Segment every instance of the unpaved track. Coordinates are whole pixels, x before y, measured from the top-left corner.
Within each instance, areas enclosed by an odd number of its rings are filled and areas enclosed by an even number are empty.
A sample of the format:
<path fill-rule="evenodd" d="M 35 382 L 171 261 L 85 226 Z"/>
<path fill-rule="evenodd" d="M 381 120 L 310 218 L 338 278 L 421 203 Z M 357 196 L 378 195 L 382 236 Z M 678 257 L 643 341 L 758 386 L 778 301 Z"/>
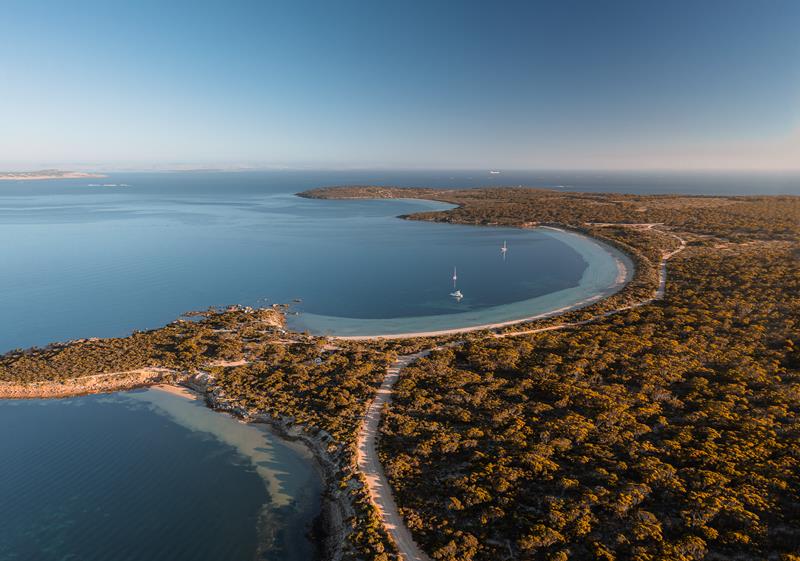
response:
<path fill-rule="evenodd" d="M 429 354 L 431 349 L 422 352 L 398 357 L 389 367 L 382 384 L 368 409 L 358 435 L 357 446 L 357 460 L 358 468 L 365 477 L 370 498 L 372 503 L 378 512 L 384 527 L 396 546 L 403 561 L 432 561 L 415 543 L 399 512 L 383 469 L 377 454 L 377 435 L 383 408 L 391 399 L 392 390 L 399 377 L 401 369 L 421 357 Z"/>

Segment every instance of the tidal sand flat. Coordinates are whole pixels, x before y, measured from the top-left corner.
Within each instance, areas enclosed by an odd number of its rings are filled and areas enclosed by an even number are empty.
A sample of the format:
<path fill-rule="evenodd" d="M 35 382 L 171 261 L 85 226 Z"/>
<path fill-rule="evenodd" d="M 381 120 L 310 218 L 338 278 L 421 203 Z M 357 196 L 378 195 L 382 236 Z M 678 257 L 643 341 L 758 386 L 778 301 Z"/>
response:
<path fill-rule="evenodd" d="M 313 559 L 316 550 L 306 535 L 318 512 L 321 484 L 308 455 L 276 438 L 259 426 L 244 424 L 205 407 L 204 403 L 155 389 L 57 400 L 0 401 L 0 446 L 4 450 L 0 462 L 0 561 L 98 560 L 157 560 L 216 561 L 223 559 L 294 561 Z"/>

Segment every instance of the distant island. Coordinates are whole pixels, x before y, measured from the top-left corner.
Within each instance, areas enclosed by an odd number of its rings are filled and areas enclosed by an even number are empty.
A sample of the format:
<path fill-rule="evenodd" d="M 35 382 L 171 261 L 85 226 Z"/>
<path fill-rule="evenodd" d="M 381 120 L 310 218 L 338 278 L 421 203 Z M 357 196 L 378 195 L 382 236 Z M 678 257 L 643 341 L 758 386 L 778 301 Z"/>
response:
<path fill-rule="evenodd" d="M 0 172 L 0 181 L 28 181 L 39 180 L 62 179 L 102 178 L 107 176 L 102 174 L 86 172 L 65 171 L 54 169 L 45 169 L 43 170 L 8 172 Z"/>

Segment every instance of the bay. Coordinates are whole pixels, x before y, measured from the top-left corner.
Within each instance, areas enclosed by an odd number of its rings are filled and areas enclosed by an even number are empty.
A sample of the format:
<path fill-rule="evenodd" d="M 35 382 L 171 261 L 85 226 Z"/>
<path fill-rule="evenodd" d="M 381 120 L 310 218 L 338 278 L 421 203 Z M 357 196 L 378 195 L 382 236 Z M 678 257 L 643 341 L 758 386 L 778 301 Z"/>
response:
<path fill-rule="evenodd" d="M 104 179 L 43 181 L 0 185 L 0 308 L 3 312 L 0 351 L 80 338 L 123 336 L 134 330 L 160 327 L 190 310 L 233 304 L 257 306 L 296 301 L 290 326 L 315 333 L 360 334 L 456 327 L 531 316 L 605 291 L 614 285 L 618 255 L 604 247 L 553 231 L 471 227 L 400 220 L 398 215 L 450 207 L 440 203 L 413 200 L 337 201 L 310 200 L 294 196 L 297 191 L 321 184 L 316 174 L 298 175 L 262 173 L 148 173 L 112 174 Z M 462 300 L 450 297 L 452 272 L 457 266 Z M 499 250 L 505 241 L 510 249 L 504 260 Z"/>

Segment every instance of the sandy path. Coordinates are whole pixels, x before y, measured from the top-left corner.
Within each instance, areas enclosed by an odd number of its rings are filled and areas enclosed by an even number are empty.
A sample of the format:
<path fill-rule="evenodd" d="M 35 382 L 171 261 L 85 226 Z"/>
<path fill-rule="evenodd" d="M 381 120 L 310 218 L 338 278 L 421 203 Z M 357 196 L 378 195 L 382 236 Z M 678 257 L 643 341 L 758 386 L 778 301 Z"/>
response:
<path fill-rule="evenodd" d="M 210 362 L 205 366 L 210 367 L 235 367 L 247 365 L 253 362 L 243 358 L 238 360 L 219 360 Z"/>
<path fill-rule="evenodd" d="M 664 225 L 664 223 L 614 223 L 592 222 L 586 222 L 585 224 L 589 226 L 604 227 L 626 227 L 645 230 L 650 230 L 657 226 Z"/>
<path fill-rule="evenodd" d="M 665 253 L 662 257 L 659 274 L 659 286 L 655 294 L 654 299 L 655 300 L 663 298 L 665 293 L 667 274 L 667 261 L 682 251 L 686 248 L 686 241 L 682 238 L 673 233 L 660 231 L 678 240 L 680 244 L 679 247 L 671 252 Z"/>
<path fill-rule="evenodd" d="M 357 466 L 365 478 L 371 502 L 378 512 L 385 529 L 397 547 L 401 559 L 405 561 L 432 561 L 415 543 L 399 512 L 383 469 L 377 454 L 377 434 L 384 406 L 390 401 L 393 387 L 399 378 L 400 370 L 417 359 L 430 353 L 430 349 L 419 353 L 398 357 L 389 367 L 383 382 L 369 408 L 360 428 L 357 441 Z"/>

